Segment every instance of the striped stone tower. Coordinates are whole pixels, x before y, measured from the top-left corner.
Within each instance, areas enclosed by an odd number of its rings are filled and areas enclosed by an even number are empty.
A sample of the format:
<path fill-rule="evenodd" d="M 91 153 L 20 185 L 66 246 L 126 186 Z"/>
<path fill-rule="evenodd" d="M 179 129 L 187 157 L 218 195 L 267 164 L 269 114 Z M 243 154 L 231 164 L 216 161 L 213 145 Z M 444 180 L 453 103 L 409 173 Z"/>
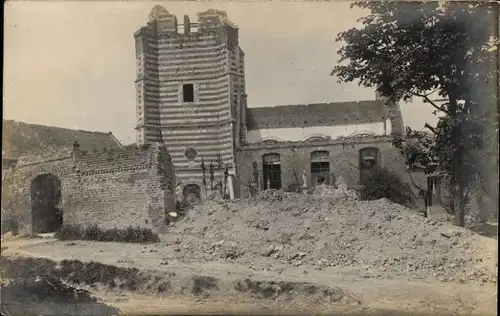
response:
<path fill-rule="evenodd" d="M 223 165 L 228 167 L 228 173 L 236 175 L 235 150 L 245 132 L 245 117 L 246 99 L 244 73 L 244 54 L 238 44 L 238 28 L 228 20 L 225 12 L 213 9 L 199 13 L 197 23 L 191 23 L 188 16 L 184 16 L 183 24 L 178 24 L 176 16 L 171 14 L 161 6 L 157 5 L 151 11 L 148 23 L 134 34 L 136 50 L 137 70 L 136 91 L 137 101 L 137 143 L 141 145 L 163 140 L 172 158 L 178 180 L 184 185 L 198 186 L 202 196 L 206 193 L 205 188 L 210 188 L 209 171 L 210 161 L 216 166 L 219 156 Z M 206 167 L 206 184 L 203 184 L 202 159 Z M 222 178 L 217 170 L 215 182 Z"/>

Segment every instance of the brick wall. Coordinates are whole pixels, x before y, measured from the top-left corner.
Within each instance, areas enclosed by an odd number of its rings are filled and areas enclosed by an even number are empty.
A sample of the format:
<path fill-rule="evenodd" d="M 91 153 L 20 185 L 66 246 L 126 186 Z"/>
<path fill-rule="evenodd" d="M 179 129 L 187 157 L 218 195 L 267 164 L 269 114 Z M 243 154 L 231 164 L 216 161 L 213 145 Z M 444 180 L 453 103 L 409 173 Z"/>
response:
<path fill-rule="evenodd" d="M 74 186 L 69 195 L 64 216 L 64 224 L 80 224 L 85 225 L 96 224 L 103 228 L 125 228 L 130 225 L 150 228 L 156 230 L 161 230 L 165 217 L 163 195 L 155 168 L 140 169 L 88 175 L 81 176 L 78 183 Z"/>
<path fill-rule="evenodd" d="M 63 210 L 63 224 L 79 224 L 83 225 L 96 224 L 103 228 L 123 228 L 130 225 L 150 228 L 161 233 L 165 227 L 164 222 L 166 213 L 175 210 L 175 177 L 170 157 L 164 146 L 155 143 L 148 148 L 125 148 L 112 151 L 87 154 L 75 150 L 73 157 L 66 157 L 33 164 L 20 165 L 9 171 L 3 184 L 2 197 L 2 206 L 15 211 L 22 224 L 22 231 L 31 232 L 30 184 L 38 175 L 51 174 L 61 180 L 61 201 L 58 207 Z"/>
<path fill-rule="evenodd" d="M 379 160 L 381 165 L 391 169 L 400 175 L 405 182 L 411 185 L 409 175 L 404 171 L 403 159 L 392 145 L 388 137 L 367 137 L 358 139 L 309 142 L 284 142 L 272 144 L 262 144 L 250 145 L 241 147 L 237 155 L 238 165 L 238 178 L 240 197 L 248 196 L 248 191 L 244 183 L 253 176 L 252 162 L 257 162 L 260 178 L 260 185 L 263 186 L 262 173 L 263 166 L 262 155 L 269 153 L 279 153 L 281 164 L 281 179 L 283 189 L 297 183 L 294 171 L 299 179 L 299 183 L 302 184 L 302 171 L 306 171 L 308 183 L 311 184 L 310 156 L 313 151 L 322 150 L 329 151 L 330 170 L 337 177 L 341 175 L 345 180 L 348 186 L 357 186 L 360 174 L 358 165 L 359 159 L 359 150 L 368 147 L 375 147 L 379 149 Z M 425 174 L 414 174 L 413 177 L 415 182 L 423 186 L 425 182 Z"/>

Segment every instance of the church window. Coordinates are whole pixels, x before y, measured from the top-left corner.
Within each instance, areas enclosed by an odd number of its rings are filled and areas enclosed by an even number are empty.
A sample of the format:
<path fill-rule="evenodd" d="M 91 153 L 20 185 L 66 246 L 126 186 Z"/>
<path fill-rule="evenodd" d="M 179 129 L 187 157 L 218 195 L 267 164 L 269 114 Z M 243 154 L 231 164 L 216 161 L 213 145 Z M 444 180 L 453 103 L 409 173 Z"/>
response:
<path fill-rule="evenodd" d="M 183 102 L 194 102 L 194 85 L 192 84 L 184 84 L 183 87 Z"/>
<path fill-rule="evenodd" d="M 193 148 L 187 148 L 184 153 L 185 157 L 189 160 L 191 161 L 195 159 L 197 155 L 197 150 Z"/>

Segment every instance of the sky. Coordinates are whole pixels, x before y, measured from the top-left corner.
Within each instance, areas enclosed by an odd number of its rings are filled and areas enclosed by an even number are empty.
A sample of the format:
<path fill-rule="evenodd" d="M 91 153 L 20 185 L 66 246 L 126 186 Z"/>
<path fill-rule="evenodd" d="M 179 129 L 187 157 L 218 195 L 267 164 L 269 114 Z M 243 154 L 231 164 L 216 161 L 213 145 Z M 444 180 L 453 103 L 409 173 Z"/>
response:
<path fill-rule="evenodd" d="M 147 23 L 149 13 L 155 4 L 161 4 L 181 22 L 183 15 L 188 14 L 193 23 L 196 19 L 196 13 L 212 8 L 226 11 L 229 19 L 240 27 L 240 45 L 245 53 L 246 86 L 249 107 L 330 102 L 371 100 L 375 98 L 374 89 L 360 87 L 355 83 L 340 83 L 329 74 L 339 58 L 336 53 L 343 43 L 334 41 L 338 33 L 356 26 L 358 18 L 367 13 L 359 9 L 351 9 L 347 2 L 207 2 L 97 1 L 10 1 L 5 3 L 4 34 L 4 118 L 30 123 L 78 129 L 111 132 L 124 144 L 135 143 L 135 86 L 136 67 L 133 33 Z M 404 124 L 421 130 L 426 122 L 435 123 L 431 107 L 415 99 L 412 103 L 401 103 Z"/>

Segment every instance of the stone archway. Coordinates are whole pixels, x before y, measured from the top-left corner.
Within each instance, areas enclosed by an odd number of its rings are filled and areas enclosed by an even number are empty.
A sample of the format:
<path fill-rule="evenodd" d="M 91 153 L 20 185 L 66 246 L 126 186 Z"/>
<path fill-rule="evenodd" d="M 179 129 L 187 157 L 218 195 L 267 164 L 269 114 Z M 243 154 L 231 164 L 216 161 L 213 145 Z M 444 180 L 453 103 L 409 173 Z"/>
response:
<path fill-rule="evenodd" d="M 61 180 L 56 176 L 52 174 L 43 174 L 36 177 L 31 181 L 30 190 L 30 200 L 32 224 L 32 233 L 44 233 L 55 232 L 62 226 L 63 218 L 62 211 L 59 207 L 61 200 Z"/>
<path fill-rule="evenodd" d="M 184 186 L 183 191 L 184 201 L 189 203 L 196 202 L 201 200 L 201 188 L 196 184 L 188 184 Z"/>

